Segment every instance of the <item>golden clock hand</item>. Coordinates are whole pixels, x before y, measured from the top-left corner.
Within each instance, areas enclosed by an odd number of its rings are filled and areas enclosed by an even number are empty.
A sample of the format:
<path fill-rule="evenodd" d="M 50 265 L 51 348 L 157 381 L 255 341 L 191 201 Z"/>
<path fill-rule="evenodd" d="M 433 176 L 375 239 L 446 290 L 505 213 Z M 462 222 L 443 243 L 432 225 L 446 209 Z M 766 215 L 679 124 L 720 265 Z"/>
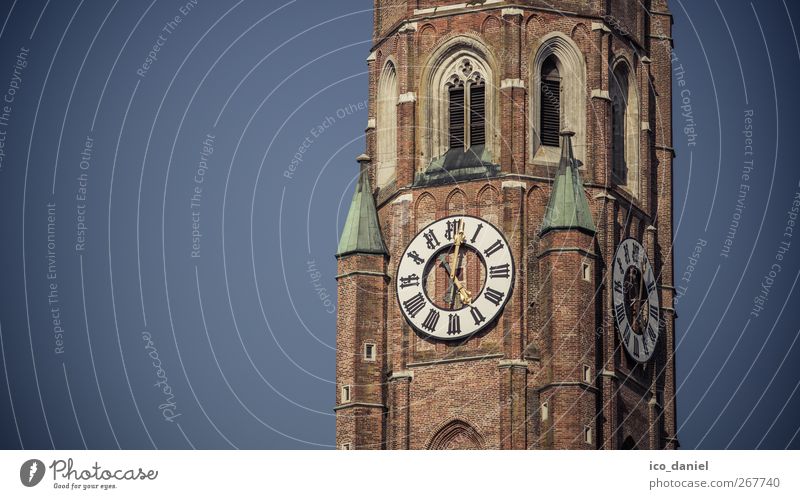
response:
<path fill-rule="evenodd" d="M 460 298 L 463 304 L 468 304 L 471 302 L 471 293 L 466 289 L 464 285 L 457 277 L 453 277 L 453 283 L 457 286 Z"/>
<path fill-rule="evenodd" d="M 454 246 L 453 251 L 450 258 L 450 267 L 451 277 L 455 279 L 455 275 L 457 267 L 456 265 L 459 253 L 460 246 L 463 241 L 463 230 L 461 227 L 461 221 L 459 221 L 454 238 Z"/>

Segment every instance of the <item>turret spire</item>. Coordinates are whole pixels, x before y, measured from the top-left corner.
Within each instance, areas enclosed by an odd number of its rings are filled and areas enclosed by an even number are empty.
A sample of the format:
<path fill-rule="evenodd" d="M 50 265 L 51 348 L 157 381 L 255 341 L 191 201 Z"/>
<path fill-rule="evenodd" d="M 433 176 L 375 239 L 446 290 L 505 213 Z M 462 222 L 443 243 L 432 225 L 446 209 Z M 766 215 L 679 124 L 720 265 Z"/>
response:
<path fill-rule="evenodd" d="M 358 253 L 379 254 L 388 255 L 382 236 L 378 220 L 377 211 L 371 189 L 368 172 L 366 165 L 371 159 L 363 154 L 357 158 L 360 164 L 360 174 L 339 243 L 336 256 L 340 257 L 347 254 Z"/>
<path fill-rule="evenodd" d="M 565 130 L 561 132 L 561 157 L 558 171 L 553 182 L 552 190 L 540 234 L 557 229 L 573 229 L 593 234 L 596 232 L 576 162 L 573 153 L 571 139 L 575 132 Z"/>

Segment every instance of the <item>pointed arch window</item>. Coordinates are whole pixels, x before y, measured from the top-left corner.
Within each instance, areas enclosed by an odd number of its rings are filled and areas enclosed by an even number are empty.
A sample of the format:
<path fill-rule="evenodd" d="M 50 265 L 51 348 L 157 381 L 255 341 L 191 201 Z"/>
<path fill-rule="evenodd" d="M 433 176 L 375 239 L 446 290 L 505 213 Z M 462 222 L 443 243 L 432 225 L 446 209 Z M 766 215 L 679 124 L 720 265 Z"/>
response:
<path fill-rule="evenodd" d="M 377 156 L 376 167 L 376 181 L 377 187 L 382 188 L 396 178 L 397 152 L 397 107 L 399 92 L 397 73 L 393 63 L 389 60 L 382 70 L 378 84 L 376 127 Z"/>
<path fill-rule="evenodd" d="M 551 55 L 545 61 L 542 66 L 540 81 L 541 102 L 540 121 L 541 144 L 547 146 L 559 147 L 559 134 L 561 130 L 561 80 L 555 57 Z"/>
<path fill-rule="evenodd" d="M 614 68 L 610 83 L 610 95 L 612 103 L 611 126 L 612 173 L 616 182 L 621 185 L 625 185 L 634 196 L 638 195 L 639 175 L 639 132 L 641 127 L 639 117 L 639 101 L 634 76 L 627 63 L 621 60 Z"/>
<path fill-rule="evenodd" d="M 572 140 L 575 159 L 582 165 L 586 160 L 587 114 L 588 99 L 586 65 L 583 53 L 571 38 L 561 33 L 553 32 L 542 37 L 529 66 L 531 86 L 529 94 L 530 99 L 529 140 L 531 161 L 552 164 L 557 164 L 560 156 L 560 132 L 566 128 L 576 133 Z"/>
<path fill-rule="evenodd" d="M 448 99 L 448 127 L 449 147 L 467 149 L 486 144 L 486 101 L 485 80 L 480 71 L 476 70 L 470 60 L 465 58 L 461 62 L 454 73 L 448 79 L 446 84 Z"/>

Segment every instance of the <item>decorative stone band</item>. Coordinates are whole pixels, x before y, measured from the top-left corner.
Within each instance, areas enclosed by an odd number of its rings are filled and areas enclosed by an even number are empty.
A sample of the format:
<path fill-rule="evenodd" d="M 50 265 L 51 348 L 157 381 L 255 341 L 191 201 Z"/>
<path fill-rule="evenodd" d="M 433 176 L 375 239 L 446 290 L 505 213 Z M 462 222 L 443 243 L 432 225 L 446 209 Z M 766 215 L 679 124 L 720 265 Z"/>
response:
<path fill-rule="evenodd" d="M 433 14 L 448 11 L 464 9 L 471 7 L 482 7 L 491 4 L 501 3 L 505 0 L 486 0 L 482 2 L 461 3 L 457 4 L 434 7 L 413 10 L 415 15 Z"/>
<path fill-rule="evenodd" d="M 343 409 L 355 407 L 370 407 L 375 408 L 386 409 L 386 406 L 383 404 L 370 403 L 362 402 L 353 402 L 345 404 L 333 407 L 333 410 L 336 411 Z"/>
<path fill-rule="evenodd" d="M 593 98 L 597 98 L 606 100 L 611 101 L 610 95 L 608 91 L 606 90 L 597 89 L 593 89 L 591 92 L 591 97 Z"/>
<path fill-rule="evenodd" d="M 386 279 L 390 279 L 390 276 L 388 274 L 380 272 L 368 271 L 356 270 L 358 271 L 354 271 L 342 274 L 336 275 L 335 278 L 337 280 L 348 277 L 359 275 L 371 276 L 382 277 Z"/>
<path fill-rule="evenodd" d="M 592 27 L 590 28 L 594 31 L 605 31 L 603 32 L 611 33 L 611 29 L 604 23 L 600 22 L 592 22 Z"/>

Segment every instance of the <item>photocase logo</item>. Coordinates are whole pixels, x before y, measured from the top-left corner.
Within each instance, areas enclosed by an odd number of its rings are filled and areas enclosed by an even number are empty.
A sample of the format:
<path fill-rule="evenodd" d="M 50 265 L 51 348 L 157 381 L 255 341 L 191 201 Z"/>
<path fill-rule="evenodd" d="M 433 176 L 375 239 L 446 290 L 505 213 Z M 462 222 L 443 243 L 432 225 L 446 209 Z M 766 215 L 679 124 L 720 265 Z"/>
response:
<path fill-rule="evenodd" d="M 45 473 L 45 466 L 43 462 L 37 459 L 31 459 L 24 462 L 20 469 L 20 479 L 23 485 L 27 487 L 33 487 L 40 483 Z"/>

